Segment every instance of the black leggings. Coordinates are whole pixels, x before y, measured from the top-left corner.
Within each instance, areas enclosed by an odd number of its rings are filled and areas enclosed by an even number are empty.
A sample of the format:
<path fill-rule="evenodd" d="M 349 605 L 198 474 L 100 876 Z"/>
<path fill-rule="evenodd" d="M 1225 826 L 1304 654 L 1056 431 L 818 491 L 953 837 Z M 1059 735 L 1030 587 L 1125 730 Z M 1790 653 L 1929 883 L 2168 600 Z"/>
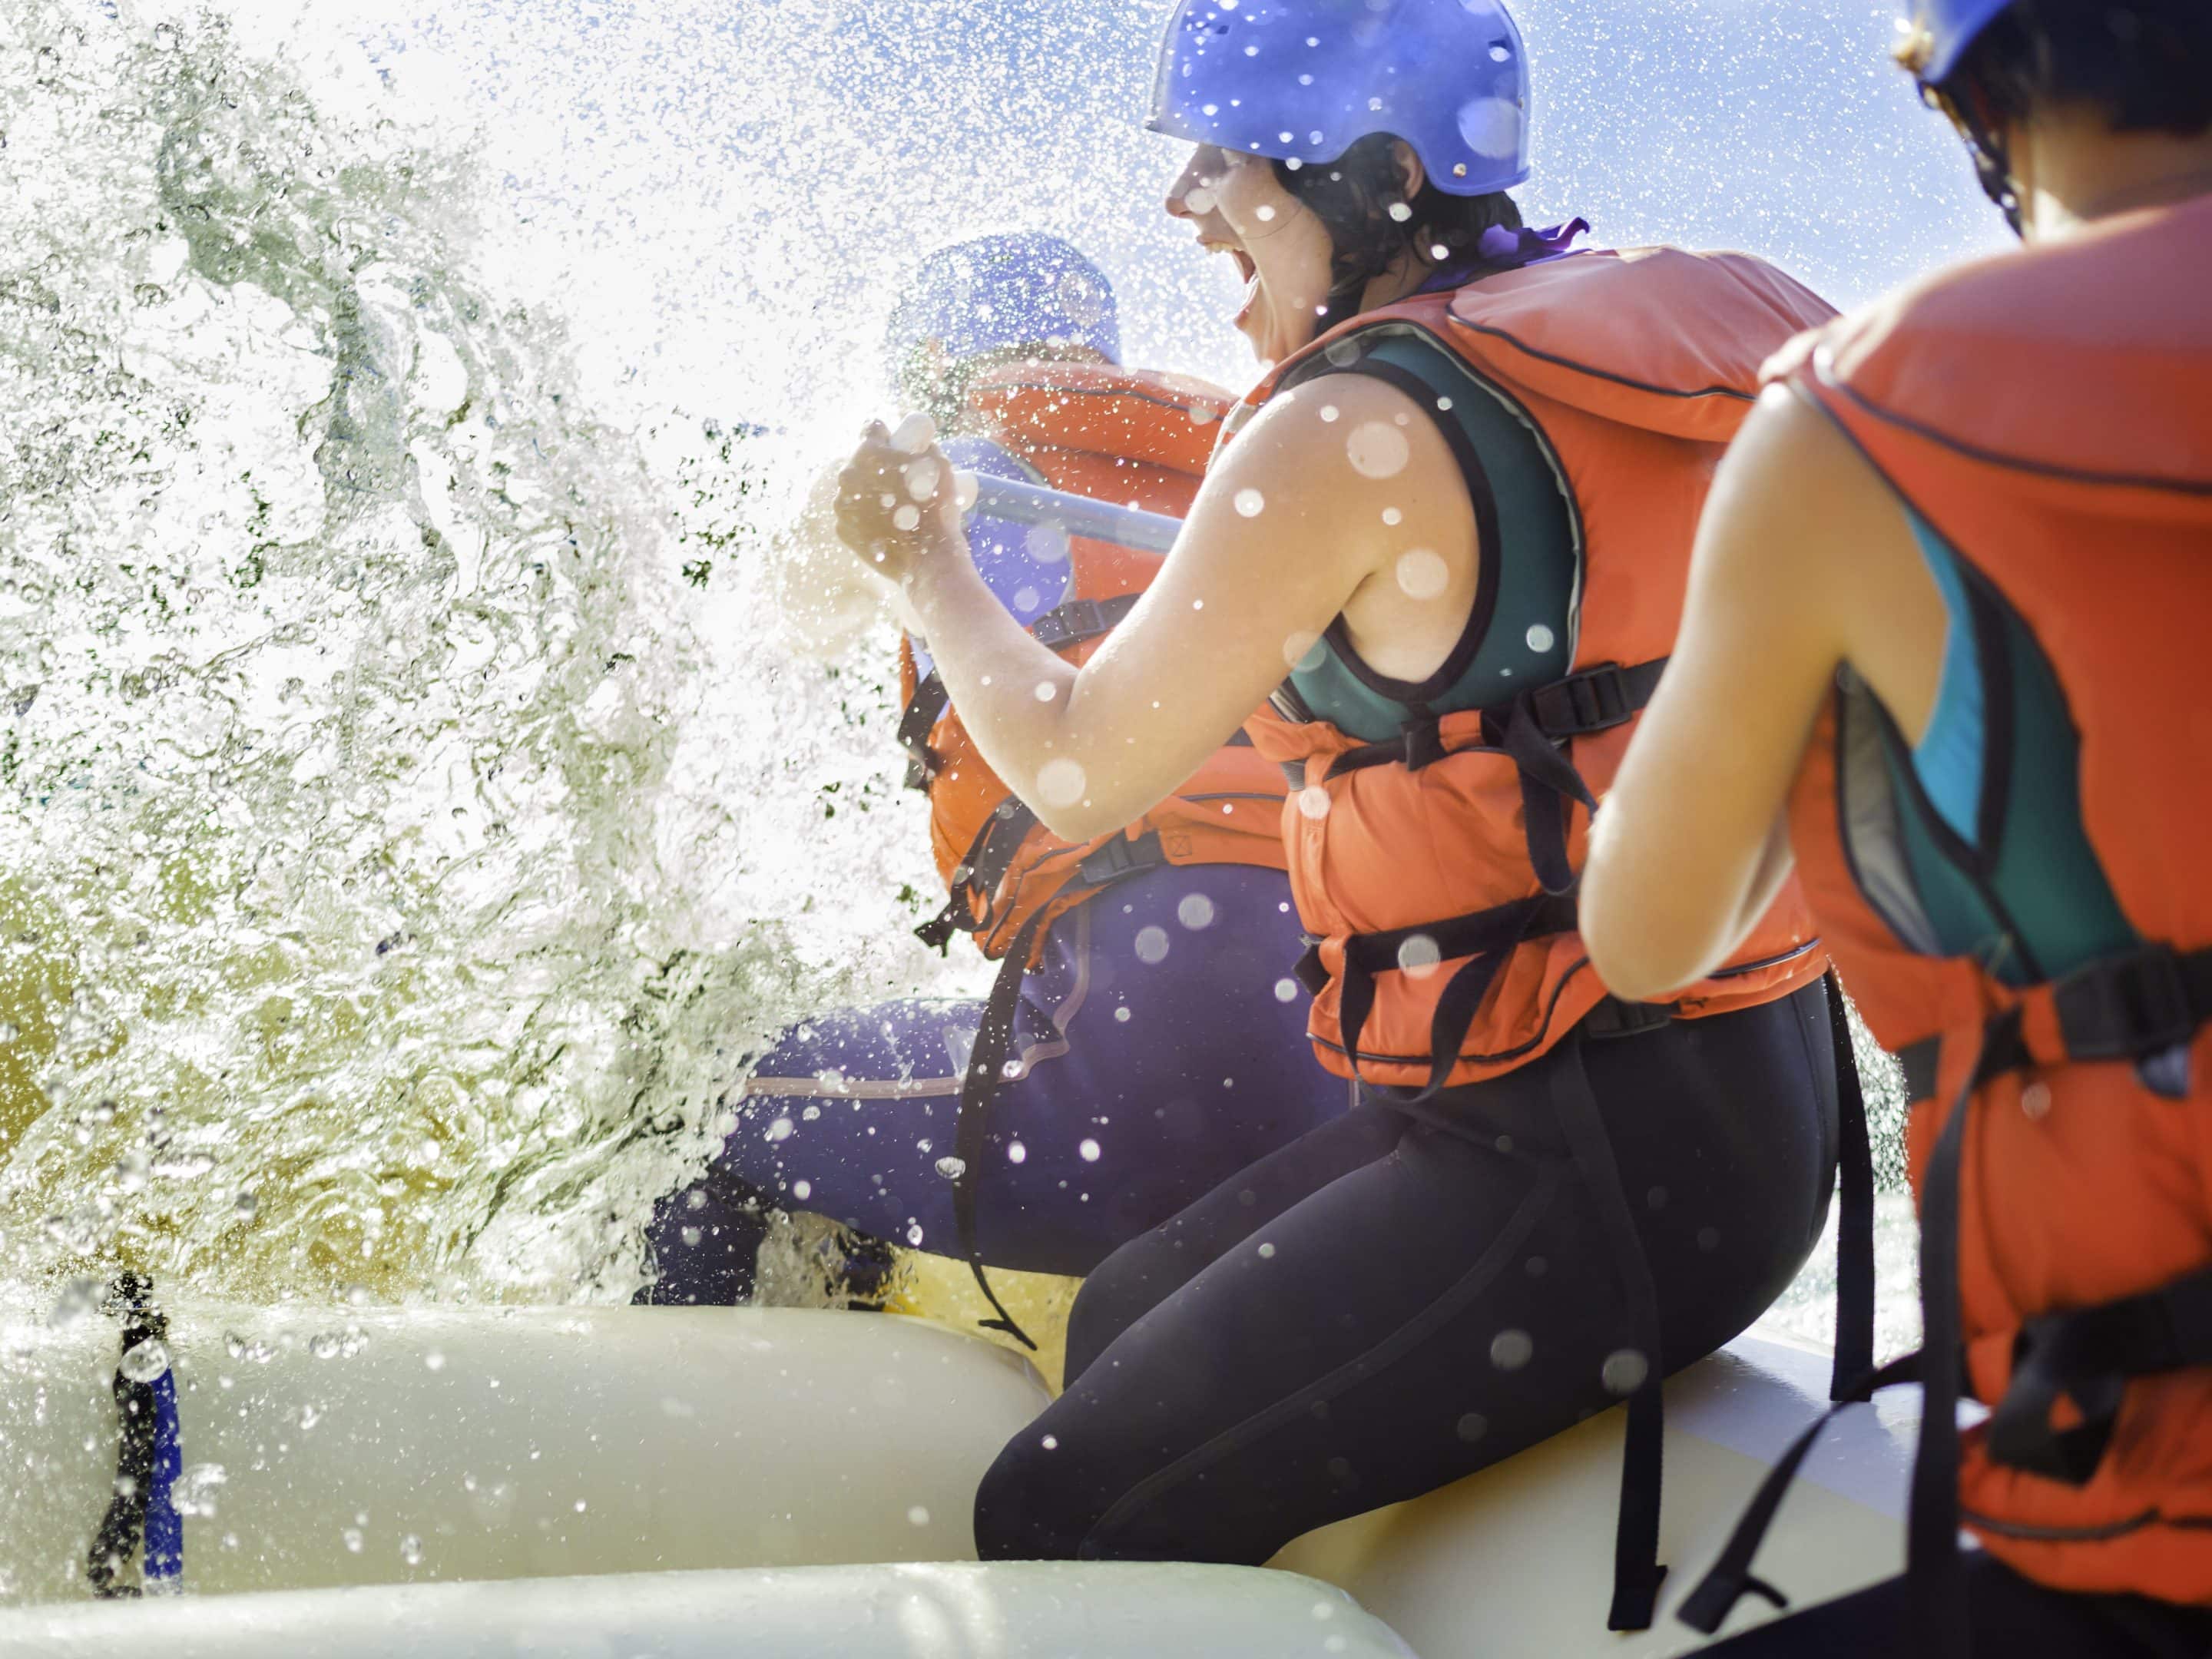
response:
<path fill-rule="evenodd" d="M 2177 1606 L 2138 1596 L 2069 1594 L 2038 1585 L 1984 1554 L 1971 1558 L 1965 1567 L 1970 1623 L 1977 1654 L 2007 1659 L 2201 1659 L 2212 1650 L 2212 1608 Z M 1905 1579 L 1898 1578 L 1765 1624 L 1705 1650 L 1729 1659 L 1856 1659 L 1911 1652 L 1912 1611 Z"/>
<path fill-rule="evenodd" d="M 1836 1090 L 1826 993 L 1818 982 L 1779 1002 L 1607 1039 L 1578 1033 L 1547 1056 L 1504 1077 L 1404 1109 L 1375 1098 L 1270 1156 L 1109 1257 L 1087 1281 L 1070 1317 L 1066 1393 L 1002 1452 L 979 1488 L 974 1528 L 981 1559 L 1139 1559 L 1258 1565 L 1308 1529 L 1438 1487 L 1560 1431 L 1633 1390 L 1645 1365 L 1601 1208 L 1580 1176 L 1551 1097 L 1557 1067 L 1584 1065 L 1656 1284 L 1663 1367 L 1674 1370 L 1714 1351 L 1759 1316 L 1796 1274 L 1821 1233 L 1836 1164 Z"/>

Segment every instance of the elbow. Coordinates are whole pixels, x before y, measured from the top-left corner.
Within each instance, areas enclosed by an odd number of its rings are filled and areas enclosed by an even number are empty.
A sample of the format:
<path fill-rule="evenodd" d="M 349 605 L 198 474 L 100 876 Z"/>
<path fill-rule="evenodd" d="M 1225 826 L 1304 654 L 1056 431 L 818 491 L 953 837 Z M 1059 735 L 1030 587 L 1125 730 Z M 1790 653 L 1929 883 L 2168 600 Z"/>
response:
<path fill-rule="evenodd" d="M 1579 931 L 1593 970 L 1610 994 L 1626 1001 L 1658 1001 L 1700 976 L 1699 951 L 1681 949 L 1681 929 L 1668 925 L 1668 918 L 1654 913 L 1656 907 L 1638 903 L 1636 893 L 1625 891 L 1602 860 L 1594 859 L 1582 882 L 1578 896 Z"/>

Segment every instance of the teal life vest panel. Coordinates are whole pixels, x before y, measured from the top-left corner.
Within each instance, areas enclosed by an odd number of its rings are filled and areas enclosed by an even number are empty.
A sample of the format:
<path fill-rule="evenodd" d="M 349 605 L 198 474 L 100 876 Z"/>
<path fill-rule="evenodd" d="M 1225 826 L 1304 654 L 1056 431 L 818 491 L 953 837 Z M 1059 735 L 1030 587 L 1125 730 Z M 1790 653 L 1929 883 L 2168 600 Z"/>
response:
<path fill-rule="evenodd" d="M 1950 615 L 1937 698 L 1920 744 L 1911 745 L 1873 693 L 1846 670 L 1838 731 L 1840 829 L 1864 891 L 1905 945 L 1927 955 L 1972 957 L 2002 983 L 2022 988 L 2051 980 L 2138 943 L 2098 860 L 2083 824 L 2078 777 L 2080 738 L 2053 667 L 2017 612 L 1926 521 L 1905 509 Z"/>
<path fill-rule="evenodd" d="M 1360 374 L 1396 386 L 1431 414 L 1459 462 L 1474 507 L 1480 549 L 1477 592 L 1458 643 L 1434 673 L 1421 681 L 1401 681 L 1380 674 L 1358 658 L 1340 615 L 1291 672 L 1275 702 L 1290 719 L 1322 720 L 1364 742 L 1389 742 L 1410 726 L 1451 713 L 1498 707 L 1532 685 L 1545 685 L 1565 676 L 1573 659 L 1583 562 L 1579 521 L 1559 461 L 1530 416 L 1519 403 L 1418 327 L 1394 320 L 1335 342 L 1288 385 L 1307 386 L 1334 374 Z"/>

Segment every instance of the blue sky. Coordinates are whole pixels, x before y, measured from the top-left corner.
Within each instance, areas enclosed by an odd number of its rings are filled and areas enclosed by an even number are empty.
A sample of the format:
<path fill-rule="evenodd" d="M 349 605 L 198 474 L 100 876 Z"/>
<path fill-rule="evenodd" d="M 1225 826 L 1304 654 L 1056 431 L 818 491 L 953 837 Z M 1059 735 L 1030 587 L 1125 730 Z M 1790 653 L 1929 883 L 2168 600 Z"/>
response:
<path fill-rule="evenodd" d="M 1166 5 L 1150 0 L 755 0 L 681 11 L 647 0 L 447 0 L 399 37 L 436 48 L 497 113 L 487 149 L 545 241 L 541 277 L 592 318 L 604 349 L 646 380 L 731 407 L 750 398 L 793 416 L 881 397 L 872 346 L 902 273 L 927 248 L 991 228 L 1036 227 L 1065 234 L 1091 252 L 1117 282 L 1131 358 L 1240 380 L 1248 373 L 1241 343 L 1226 329 L 1236 284 L 1225 264 L 1203 260 L 1158 209 L 1181 149 L 1139 128 Z M 1887 60 L 1896 0 L 1528 0 L 1517 7 L 1534 75 L 1534 175 L 1521 193 L 1532 218 L 1589 217 L 1599 241 L 1742 247 L 1774 258 L 1843 305 L 2005 239 L 1953 135 Z"/>

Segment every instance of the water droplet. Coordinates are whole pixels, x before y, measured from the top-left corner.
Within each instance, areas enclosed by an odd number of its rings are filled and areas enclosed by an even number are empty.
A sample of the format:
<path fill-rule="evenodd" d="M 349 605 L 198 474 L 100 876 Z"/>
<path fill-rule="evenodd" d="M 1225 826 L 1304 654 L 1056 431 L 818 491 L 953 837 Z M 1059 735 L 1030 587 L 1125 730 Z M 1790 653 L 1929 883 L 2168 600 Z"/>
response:
<path fill-rule="evenodd" d="M 1480 1413 L 1471 1412 L 1462 1415 L 1458 1420 L 1455 1428 L 1458 1437 L 1465 1443 L 1473 1443 L 1481 1439 L 1487 1431 L 1488 1425 L 1486 1418 Z"/>
<path fill-rule="evenodd" d="M 171 1358 L 165 1344 L 160 1338 L 148 1337 L 123 1352 L 118 1368 L 124 1376 L 132 1382 L 143 1384 L 151 1384 L 170 1369 Z"/>
<path fill-rule="evenodd" d="M 426 1369 L 433 1372 L 441 1371 L 447 1362 L 446 1357 L 441 1351 L 432 1350 L 424 1354 L 424 1363 Z"/>
<path fill-rule="evenodd" d="M 766 1139 L 771 1143 L 777 1143 L 789 1139 L 795 1131 L 796 1126 L 793 1119 L 787 1116 L 780 1116 L 772 1121 L 766 1133 Z"/>
<path fill-rule="evenodd" d="M 1395 575 L 1399 586 L 1408 597 L 1421 601 L 1432 600 L 1443 595 L 1449 585 L 1450 571 L 1444 559 L 1431 550 L 1419 547 L 1402 555 L 1395 563 Z"/>
<path fill-rule="evenodd" d="M 1263 494 L 1258 489 L 1249 487 L 1237 491 L 1233 499 L 1235 509 L 1240 515 L 1249 518 L 1259 516 L 1265 509 L 1266 503 Z"/>
<path fill-rule="evenodd" d="M 910 1525 L 918 1528 L 928 1526 L 930 1520 L 930 1512 L 926 1506 L 916 1504 L 908 1508 L 907 1518 Z"/>
<path fill-rule="evenodd" d="M 917 528 L 921 520 L 920 508 L 910 503 L 900 505 L 893 514 L 892 520 L 895 527 L 901 532 L 913 532 Z"/>
<path fill-rule="evenodd" d="M 1408 204 L 1401 201 L 1392 203 L 1388 209 L 1389 216 L 1395 222 L 1403 223 L 1411 220 L 1413 210 Z"/>
<path fill-rule="evenodd" d="M 1649 1364 L 1644 1355 L 1634 1349 L 1622 1349 L 1611 1353 L 1603 1363 L 1601 1377 L 1607 1392 L 1617 1397 L 1623 1397 L 1634 1393 L 1642 1386 L 1649 1374 Z"/>
<path fill-rule="evenodd" d="M 1551 651 L 1556 642 L 1553 630 L 1543 623 L 1533 624 L 1526 632 L 1526 641 L 1530 650 L 1540 653 Z"/>
<path fill-rule="evenodd" d="M 1526 1365 L 1533 1356 L 1534 1347 L 1533 1340 L 1526 1330 L 1507 1329 L 1498 1334 L 1491 1342 L 1489 1352 L 1492 1364 L 1501 1370 L 1510 1371 L 1516 1370 Z"/>
<path fill-rule="evenodd" d="M 2039 1079 L 2030 1082 L 2023 1087 L 2021 1096 L 2021 1106 L 2025 1115 L 2032 1121 L 2039 1121 L 2049 1113 L 2051 1104 L 2051 1092 L 2047 1083 Z"/>
<path fill-rule="evenodd" d="M 1334 423 L 1340 418 L 1340 410 L 1337 406 L 1331 404 L 1324 404 L 1319 410 L 1319 418 L 1325 423 Z"/>
<path fill-rule="evenodd" d="M 1541 1279 L 1548 1270 L 1547 1259 L 1540 1255 L 1530 1256 L 1524 1264 L 1524 1271 L 1531 1279 Z"/>
<path fill-rule="evenodd" d="M 1300 988 L 1294 979 L 1286 977 L 1278 981 L 1273 988 L 1276 1000 L 1279 1002 L 1287 1005 L 1296 1000 Z"/>
<path fill-rule="evenodd" d="M 403 1536 L 399 1542 L 399 1552 L 404 1562 L 411 1566 L 420 1565 L 423 1558 L 423 1547 L 421 1539 L 416 1535 L 410 1534 Z"/>
<path fill-rule="evenodd" d="M 1404 432 L 1391 422 L 1367 422 L 1355 428 L 1346 441 L 1346 453 L 1353 469 L 1365 477 L 1380 480 L 1396 477 L 1404 471 L 1410 459 L 1410 447 Z"/>
<path fill-rule="evenodd" d="M 811 1190 L 811 1182 L 804 1179 L 800 1179 L 793 1183 L 792 1190 L 793 1198 L 803 1202 L 810 1198 Z"/>
<path fill-rule="evenodd" d="M 1257 1255 L 1263 1260 L 1272 1260 L 1276 1253 L 1276 1247 L 1271 1243 L 1263 1242 L 1257 1248 Z"/>
<path fill-rule="evenodd" d="M 1048 1433 L 1042 1437 L 1041 1444 L 1043 1449 L 1048 1450 L 1057 1449 L 1060 1443 L 1055 1436 Z"/>
<path fill-rule="evenodd" d="M 941 479 L 941 467 L 933 457 L 923 456 L 908 464 L 904 469 L 903 477 L 908 495 L 915 503 L 926 503 L 935 495 Z"/>
<path fill-rule="evenodd" d="M 696 1249 L 702 1242 L 703 1236 L 702 1230 L 695 1226 L 688 1226 L 680 1230 L 680 1238 L 684 1246 L 689 1249 Z"/>
<path fill-rule="evenodd" d="M 1298 630 L 1285 636 L 1282 649 L 1283 659 L 1294 671 L 1310 672 L 1318 669 L 1327 659 L 1328 649 L 1322 636 L 1317 633 Z"/>
<path fill-rule="evenodd" d="M 342 1538 L 345 1547 L 349 1553 L 357 1553 L 362 1552 L 364 1541 L 362 1531 L 356 1528 L 346 1528 L 342 1532 Z"/>
<path fill-rule="evenodd" d="M 1402 522 L 1403 514 L 1397 507 L 1385 507 L 1381 515 L 1383 523 L 1388 526 L 1396 526 Z"/>
<path fill-rule="evenodd" d="M 1402 940 L 1396 953 L 1398 969 L 1412 976 L 1421 977 L 1434 970 L 1441 961 L 1440 949 L 1436 939 L 1425 933 L 1415 933 Z"/>
<path fill-rule="evenodd" d="M 924 1230 L 917 1224 L 908 1225 L 906 1234 L 906 1239 L 910 1247 L 919 1248 L 922 1244 L 924 1237 Z"/>
<path fill-rule="evenodd" d="M 1026 1161 L 1026 1148 L 1023 1142 L 1017 1140 L 1009 1144 L 1007 1150 L 1008 1161 L 1013 1164 L 1019 1164 Z"/>
<path fill-rule="evenodd" d="M 934 1166 L 937 1172 L 941 1177 L 950 1181 L 957 1181 L 964 1174 L 967 1167 L 964 1160 L 951 1155 L 947 1155 L 936 1159 Z"/>
<path fill-rule="evenodd" d="M 1132 1018 L 1132 1011 L 1126 1006 L 1120 1006 L 1115 1008 L 1114 1017 L 1117 1023 L 1127 1023 Z"/>
<path fill-rule="evenodd" d="M 1711 1253 L 1718 1248 L 1721 1237 L 1718 1229 L 1707 1225 L 1698 1231 L 1696 1241 L 1701 1252 Z"/>
<path fill-rule="evenodd" d="M 1457 125 L 1462 139 L 1475 154 L 1494 161 L 1516 156 L 1522 139 L 1522 113 L 1511 100 L 1489 95 L 1468 101 L 1458 112 Z"/>
<path fill-rule="evenodd" d="M 1087 787 L 1087 775 L 1083 766 L 1071 759 L 1060 758 L 1048 762 L 1037 773 L 1037 787 L 1040 797 L 1047 805 L 1071 806 L 1082 799 Z"/>
<path fill-rule="evenodd" d="M 1297 797 L 1300 811 L 1307 819 L 1317 821 L 1326 817 L 1331 810 L 1332 803 L 1328 791 L 1322 786 L 1313 785 L 1302 788 Z"/>
<path fill-rule="evenodd" d="M 172 1508 L 181 1516 L 212 1518 L 216 1515 L 216 1493 L 227 1482 L 227 1472 L 221 1463 L 206 1462 L 186 1468 L 172 1486 L 170 1501 Z"/>
<path fill-rule="evenodd" d="M 1190 893 L 1182 897 L 1177 907 L 1177 920 L 1188 930 L 1200 931 L 1211 926 L 1216 918 L 1216 908 L 1210 898 L 1200 893 Z"/>
<path fill-rule="evenodd" d="M 1262 222 L 1270 222 L 1277 216 L 1276 210 L 1272 205 L 1261 204 L 1255 210 L 1255 216 Z"/>
<path fill-rule="evenodd" d="M 1085 1138 L 1079 1143 L 1079 1155 L 1085 1162 L 1097 1162 L 1102 1155 L 1102 1147 L 1096 1139 Z"/>
<path fill-rule="evenodd" d="M 1205 185 L 1195 185 L 1187 191 L 1183 199 L 1185 207 L 1193 215 L 1201 216 L 1210 214 L 1215 210 L 1218 199 L 1214 191 Z"/>
<path fill-rule="evenodd" d="M 1170 950 L 1170 939 L 1164 928 L 1155 925 L 1139 929 L 1134 942 L 1134 949 L 1140 961 L 1149 965 L 1155 965 L 1165 959 Z"/>

